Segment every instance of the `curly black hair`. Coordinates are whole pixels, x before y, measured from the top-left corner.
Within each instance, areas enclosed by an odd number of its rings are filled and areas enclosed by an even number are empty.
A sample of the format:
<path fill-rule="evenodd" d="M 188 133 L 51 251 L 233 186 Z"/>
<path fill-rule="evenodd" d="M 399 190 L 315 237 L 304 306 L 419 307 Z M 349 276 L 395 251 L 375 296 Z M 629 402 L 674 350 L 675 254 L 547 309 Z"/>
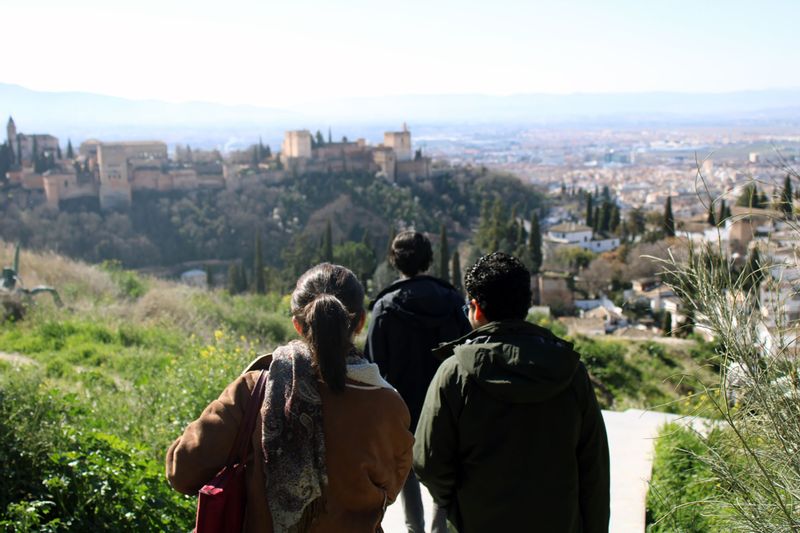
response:
<path fill-rule="evenodd" d="M 431 263 L 433 256 L 431 244 L 428 238 L 422 233 L 411 231 L 403 231 L 396 236 L 392 242 L 389 257 L 389 262 L 397 269 L 406 276 L 410 277 L 427 270 Z"/>
<path fill-rule="evenodd" d="M 475 299 L 488 320 L 493 321 L 509 319 L 525 319 L 531 302 L 531 279 L 530 272 L 519 259 L 502 252 L 495 252 L 482 257 L 472 266 L 468 270 L 464 278 L 465 288 L 470 299 Z"/>

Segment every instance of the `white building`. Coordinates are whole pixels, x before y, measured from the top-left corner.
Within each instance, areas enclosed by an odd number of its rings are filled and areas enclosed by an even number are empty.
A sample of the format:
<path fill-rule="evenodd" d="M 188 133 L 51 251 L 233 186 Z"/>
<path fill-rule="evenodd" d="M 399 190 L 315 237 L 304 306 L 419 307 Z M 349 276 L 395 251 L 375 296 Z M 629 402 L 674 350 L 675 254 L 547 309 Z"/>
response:
<path fill-rule="evenodd" d="M 543 240 L 545 245 L 552 249 L 561 246 L 577 246 L 595 253 L 600 253 L 613 250 L 620 246 L 621 242 L 619 238 L 594 239 L 593 231 L 591 227 L 580 224 L 569 222 L 556 225 L 551 227 Z"/>

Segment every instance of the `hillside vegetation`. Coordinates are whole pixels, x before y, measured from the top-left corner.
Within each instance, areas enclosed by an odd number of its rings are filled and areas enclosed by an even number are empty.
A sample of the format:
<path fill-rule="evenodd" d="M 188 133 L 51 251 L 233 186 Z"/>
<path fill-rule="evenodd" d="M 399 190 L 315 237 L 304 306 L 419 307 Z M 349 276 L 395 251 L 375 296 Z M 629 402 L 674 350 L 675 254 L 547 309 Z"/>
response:
<path fill-rule="evenodd" d="M 352 172 L 302 174 L 279 182 L 255 181 L 235 190 L 202 190 L 179 193 L 137 192 L 131 210 L 102 213 L 87 205 L 65 204 L 60 212 L 45 205 L 42 196 L 17 189 L 0 190 L 0 239 L 20 243 L 27 249 L 52 249 L 70 257 L 97 263 L 106 260 L 118 260 L 127 268 L 173 265 L 190 261 L 243 259 L 250 266 L 254 252 L 254 237 L 257 231 L 263 240 L 266 266 L 289 270 L 316 252 L 327 222 L 331 222 L 333 242 L 364 241 L 374 250 L 383 250 L 391 229 L 412 227 L 419 231 L 438 233 L 441 225 L 447 226 L 451 237 L 458 241 L 467 239 L 471 227 L 479 218 L 482 201 L 500 199 L 503 205 L 516 205 L 524 217 L 543 203 L 541 194 L 515 177 L 477 169 L 448 169 L 425 181 L 407 180 L 394 183 L 367 173 Z"/>
<path fill-rule="evenodd" d="M 195 500 L 172 492 L 163 477 L 163 456 L 167 446 L 240 371 L 257 353 L 270 350 L 292 336 L 286 294 L 231 296 L 221 291 L 206 291 L 138 275 L 113 264 L 92 267 L 55 254 L 22 252 L 20 273 L 26 285 L 47 284 L 58 287 L 66 306 L 58 309 L 45 294 L 22 321 L 0 324 L 0 441 L 0 461 L 7 476 L 0 488 L 0 529 L 14 531 L 42 530 L 51 531 L 106 529 L 149 531 L 189 530 L 193 524 Z M 707 345 L 678 349 L 657 344 L 581 339 L 575 341 L 598 387 L 598 395 L 605 406 L 616 408 L 656 406 L 680 413 L 697 407 L 683 398 L 694 390 L 682 377 L 685 373 L 714 371 L 704 365 L 711 351 Z M 13 251 L 11 245 L 0 245 L 0 263 L 9 265 Z"/>

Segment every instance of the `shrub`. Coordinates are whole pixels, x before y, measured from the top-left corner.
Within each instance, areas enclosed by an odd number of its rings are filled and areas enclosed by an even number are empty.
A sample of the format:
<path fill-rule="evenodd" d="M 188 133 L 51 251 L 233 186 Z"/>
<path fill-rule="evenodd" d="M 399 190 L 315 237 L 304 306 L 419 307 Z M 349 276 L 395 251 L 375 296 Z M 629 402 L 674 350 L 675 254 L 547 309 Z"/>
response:
<path fill-rule="evenodd" d="M 655 447 L 655 457 L 647 500 L 647 533 L 674 532 L 689 532 L 705 533 L 719 530 L 717 518 L 708 512 L 714 508 L 709 505 L 717 495 L 714 477 L 710 469 L 700 456 L 706 451 L 703 440 L 693 431 L 678 424 L 667 424 L 661 431 Z"/>
<path fill-rule="evenodd" d="M 712 332 L 719 341 L 714 348 L 722 371 L 720 380 L 708 396 L 721 421 L 723 438 L 702 441 L 703 451 L 697 455 L 712 474 L 723 493 L 715 503 L 719 515 L 731 530 L 767 532 L 800 530 L 800 438 L 800 387 L 798 381 L 800 370 L 792 327 L 782 306 L 762 307 L 763 298 L 754 279 L 770 273 L 772 266 L 762 261 L 757 276 L 745 270 L 737 274 L 720 240 L 719 246 L 694 246 L 690 240 L 686 260 L 671 259 L 665 262 L 666 277 L 699 328 Z M 772 323 L 762 314 L 770 310 Z M 771 337 L 769 344 L 764 340 L 763 332 Z"/>
<path fill-rule="evenodd" d="M 14 370 L 12 376 L 5 376 L 0 384 L 0 462 L 3 466 L 4 480 L 0 487 L 0 528 L 4 531 L 87 531 L 91 530 L 172 531 L 189 529 L 193 518 L 194 501 L 171 490 L 164 478 L 162 460 L 151 458 L 145 449 L 132 444 L 122 437 L 85 429 L 85 422 L 91 411 L 81 407 L 78 397 L 53 388 L 34 371 Z"/>

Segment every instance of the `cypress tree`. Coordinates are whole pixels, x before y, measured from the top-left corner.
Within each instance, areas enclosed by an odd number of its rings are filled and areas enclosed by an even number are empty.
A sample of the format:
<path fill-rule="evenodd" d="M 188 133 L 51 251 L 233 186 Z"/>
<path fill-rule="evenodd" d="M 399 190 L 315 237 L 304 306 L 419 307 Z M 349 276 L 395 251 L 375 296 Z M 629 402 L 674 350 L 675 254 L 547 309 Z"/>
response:
<path fill-rule="evenodd" d="M 32 156 L 31 160 L 33 164 L 34 168 L 34 172 L 39 173 L 41 170 L 41 165 L 39 161 L 38 152 L 38 146 L 37 139 L 34 135 L 33 139 L 32 150 Z"/>
<path fill-rule="evenodd" d="M 664 228 L 665 236 L 670 237 L 675 237 L 675 223 L 672 210 L 671 201 L 671 196 L 668 196 L 665 207 L 664 216 Z"/>
<path fill-rule="evenodd" d="M 605 232 L 609 231 L 611 223 L 611 209 L 612 209 L 610 201 L 604 200 L 602 206 L 600 214 L 600 218 L 599 227 L 600 231 Z M 607 187 L 603 190 L 607 192 Z"/>
<path fill-rule="evenodd" d="M 239 283 L 238 279 L 239 271 L 238 265 L 235 262 L 229 265 L 227 278 L 227 282 L 226 287 L 229 294 L 233 295 L 238 293 Z"/>
<path fill-rule="evenodd" d="M 726 213 L 726 209 L 727 209 L 725 200 L 723 198 L 720 203 L 719 213 L 717 217 L 717 223 L 721 224 L 727 218 Z"/>
<path fill-rule="evenodd" d="M 587 193 L 586 198 L 586 215 L 585 213 L 586 226 L 594 228 L 594 218 L 593 220 L 594 211 L 593 202 L 591 193 Z"/>
<path fill-rule="evenodd" d="M 620 213 L 619 208 L 616 203 L 614 203 L 611 210 L 609 228 L 611 232 L 616 233 L 620 225 L 621 221 L 621 217 Z"/>
<path fill-rule="evenodd" d="M 460 264 L 460 258 L 457 250 L 453 252 L 452 259 L 452 264 L 451 272 L 452 274 L 451 283 L 463 296 L 463 290 L 461 269 Z"/>
<path fill-rule="evenodd" d="M 62 159 L 62 154 L 61 150 L 60 145 L 57 145 L 56 156 L 57 159 L 60 160 Z"/>
<path fill-rule="evenodd" d="M 504 212 L 503 205 L 500 198 L 496 198 L 492 206 L 492 212 L 490 224 L 490 230 L 488 246 L 490 252 L 498 251 L 502 240 L 507 221 Z"/>
<path fill-rule="evenodd" d="M 68 139 L 67 149 L 66 154 L 67 159 L 74 159 L 74 151 L 70 139 Z"/>
<path fill-rule="evenodd" d="M 791 177 L 788 173 L 785 177 L 784 185 L 780 197 L 780 208 L 786 217 L 790 217 L 793 213 L 793 197 L 791 181 Z"/>
<path fill-rule="evenodd" d="M 769 204 L 769 200 L 767 196 L 766 192 L 762 192 L 760 196 L 759 197 L 758 206 L 756 206 L 760 209 L 765 209 L 767 208 Z"/>
<path fill-rule="evenodd" d="M 751 182 L 745 186 L 741 194 L 737 199 L 736 204 L 737 206 L 755 208 L 759 207 L 760 199 L 760 195 L 756 184 Z"/>
<path fill-rule="evenodd" d="M 448 264 L 448 259 L 450 256 L 448 248 L 446 229 L 445 225 L 441 223 L 440 231 L 439 268 L 439 277 L 443 280 L 450 280 Z"/>
<path fill-rule="evenodd" d="M 528 241 L 528 245 L 532 262 L 532 273 L 538 273 L 542 263 L 542 238 L 538 214 L 534 211 L 531 216 L 530 227 L 530 231 Z"/>
<path fill-rule="evenodd" d="M 264 294 L 266 291 L 266 287 L 264 273 L 264 268 L 262 252 L 262 246 L 260 230 L 258 228 L 255 235 L 254 266 L 254 278 L 253 283 L 256 294 Z"/>
<path fill-rule="evenodd" d="M 711 202 L 708 207 L 707 222 L 708 224 L 712 226 L 716 226 L 717 224 L 716 220 L 713 206 L 713 202 Z"/>
<path fill-rule="evenodd" d="M 595 206 L 594 210 L 593 219 L 593 230 L 596 234 L 600 229 L 601 218 L 600 213 L 600 206 Z"/>
<path fill-rule="evenodd" d="M 474 237 L 475 242 L 477 246 L 482 252 L 487 250 L 489 247 L 489 243 L 491 240 L 491 205 L 488 199 L 484 199 L 481 204 L 478 227 Z"/>
<path fill-rule="evenodd" d="M 672 326 L 672 317 L 670 311 L 665 311 L 662 317 L 661 329 L 662 329 L 664 336 L 671 336 Z"/>
<path fill-rule="evenodd" d="M 247 274 L 243 263 L 239 261 L 238 265 L 237 286 L 237 293 L 242 293 L 246 292 L 248 287 L 248 283 Z"/>

